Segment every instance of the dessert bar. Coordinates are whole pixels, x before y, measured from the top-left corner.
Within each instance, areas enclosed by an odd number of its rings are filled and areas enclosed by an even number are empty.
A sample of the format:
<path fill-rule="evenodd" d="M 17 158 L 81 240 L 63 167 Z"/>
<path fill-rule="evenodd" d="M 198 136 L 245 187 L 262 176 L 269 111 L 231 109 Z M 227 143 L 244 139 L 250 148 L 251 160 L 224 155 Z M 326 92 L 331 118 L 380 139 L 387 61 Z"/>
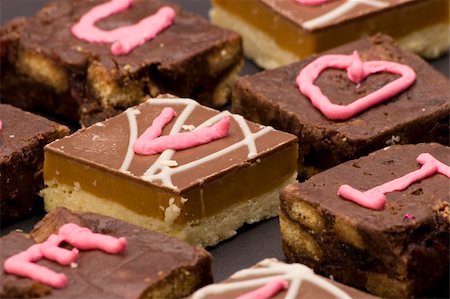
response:
<path fill-rule="evenodd" d="M 95 214 L 86 213 L 76 214 L 64 209 L 56 209 L 41 220 L 30 234 L 18 231 L 14 231 L 0 239 L 1 248 L 0 297 L 5 298 L 158 298 L 179 298 L 187 296 L 199 288 L 212 282 L 211 255 L 201 248 L 195 248 L 175 238 L 154 232 L 145 230 L 118 220 Z M 38 273 L 33 273 L 30 269 L 35 269 Z M 34 252 L 34 256 L 28 256 Z"/>
<path fill-rule="evenodd" d="M 265 259 L 250 268 L 241 270 L 235 273 L 221 283 L 212 284 L 204 287 L 195 292 L 190 298 L 195 299 L 210 299 L 242 298 L 268 298 L 275 299 L 290 298 L 294 299 L 311 298 L 325 298 L 348 299 L 352 298 L 365 299 L 363 298 L 372 299 L 379 298 L 318 275 L 314 274 L 313 270 L 302 264 L 287 264 L 275 259 Z"/>
<path fill-rule="evenodd" d="M 282 191 L 280 220 L 283 248 L 288 261 L 304 263 L 323 275 L 332 275 L 338 281 L 367 290 L 382 297 L 399 298 L 408 298 L 420 296 L 430 297 L 426 289 L 440 289 L 440 281 L 448 280 L 449 262 L 449 235 L 450 229 L 449 188 L 450 169 L 449 165 L 450 147 L 434 143 L 423 143 L 415 145 L 395 145 L 375 152 L 359 159 L 350 161 L 323 172 L 300 184 L 291 184 Z"/>
<path fill-rule="evenodd" d="M 377 35 L 353 42 L 290 65 L 239 79 L 235 86 L 232 110 L 250 120 L 272 126 L 277 129 L 297 135 L 299 139 L 299 174 L 301 178 L 307 178 L 319 172 L 348 160 L 356 158 L 391 144 L 399 144 L 427 142 L 449 143 L 449 116 L 450 112 L 449 79 L 414 54 L 399 49 L 392 39 L 384 35 Z"/>
<path fill-rule="evenodd" d="M 238 227 L 245 223 L 251 223 L 277 215 L 279 206 L 278 197 L 280 188 L 296 180 L 297 172 L 296 165 L 298 149 L 296 136 L 246 121 L 242 116 L 232 114 L 227 111 L 221 112 L 200 105 L 194 100 L 169 97 L 165 98 L 149 99 L 144 103 L 106 121 L 81 130 L 46 147 L 45 153 L 44 177 L 47 188 L 42 191 L 47 212 L 61 206 L 77 211 L 89 211 L 107 215 L 147 228 L 171 234 L 191 243 L 205 246 L 212 245 L 235 234 Z M 202 136 L 204 132 L 228 126 L 227 133 L 207 143 L 187 148 L 178 147 L 186 140 L 185 136 Z M 159 126 L 160 132 L 151 136 L 154 128 Z M 142 140 L 150 140 L 152 145 L 141 144 Z M 169 147 L 160 147 L 168 139 Z M 165 125 L 158 125 L 160 120 L 165 120 Z M 160 151 L 151 151 L 159 147 Z"/>
<path fill-rule="evenodd" d="M 240 33 L 243 37 L 245 54 L 263 68 L 272 68 L 288 64 L 362 37 L 381 32 L 395 37 L 401 46 L 416 53 L 428 58 L 435 58 L 448 50 L 450 42 L 450 38 L 448 34 L 449 24 L 449 1 L 445 0 L 335 0 L 312 1 L 304 0 L 248 0 L 244 1 L 228 0 L 212 0 L 213 7 L 210 13 L 212 22 Z"/>
<path fill-rule="evenodd" d="M 175 5 L 156 0 L 129 0 L 115 1 L 66 0 L 50 2 L 33 17 L 15 19 L 1 27 L 1 95 L 4 101 L 28 110 L 43 109 L 86 126 L 112 116 L 139 102 L 145 97 L 155 97 L 162 93 L 169 92 L 182 96 L 194 97 L 205 105 L 219 107 L 224 105 L 230 100 L 231 84 L 240 69 L 242 62 L 241 38 L 238 34 L 212 25 L 202 18 L 186 11 Z M 148 30 L 150 31 L 143 41 L 138 39 Z M 99 9 L 103 15 L 98 16 Z"/>
<path fill-rule="evenodd" d="M 11 223 L 30 216 L 42 210 L 42 202 L 37 194 L 43 186 L 43 179 L 42 172 L 43 168 L 44 152 L 43 147 L 49 143 L 68 134 L 69 132 L 68 128 L 64 126 L 37 115 L 27 112 L 6 104 L 0 104 L 0 198 L 1 226 Z"/>

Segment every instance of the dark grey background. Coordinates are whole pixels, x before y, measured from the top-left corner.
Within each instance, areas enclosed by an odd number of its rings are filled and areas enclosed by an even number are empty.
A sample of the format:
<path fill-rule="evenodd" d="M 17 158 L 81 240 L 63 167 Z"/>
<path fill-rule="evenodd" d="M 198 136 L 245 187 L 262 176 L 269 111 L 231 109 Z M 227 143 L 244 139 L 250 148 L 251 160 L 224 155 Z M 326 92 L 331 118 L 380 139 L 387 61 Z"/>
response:
<path fill-rule="evenodd" d="M 281 248 L 281 239 L 277 219 L 272 219 L 252 225 L 246 225 L 238 231 L 238 235 L 212 248 L 208 248 L 214 257 L 213 270 L 216 282 L 222 280 L 237 270 L 247 267 L 254 264 L 264 258 L 269 257 L 274 257 L 283 260 L 284 258 Z M 34 14 L 48 0 L 0 0 L 0 23 L 3 24 L 12 18 L 18 16 L 28 16 Z M 210 5 L 209 0 L 170 0 L 179 4 L 187 10 L 195 12 L 207 18 Z M 432 65 L 448 76 L 449 76 L 449 59 L 448 54 L 437 60 L 431 61 Z M 18 228 L 29 230 L 41 216 L 25 221 L 11 227 L 2 228 L 1 234 L 4 234 L 13 229 Z M 247 61 L 241 74 L 252 74 L 260 70 L 255 65 Z"/>

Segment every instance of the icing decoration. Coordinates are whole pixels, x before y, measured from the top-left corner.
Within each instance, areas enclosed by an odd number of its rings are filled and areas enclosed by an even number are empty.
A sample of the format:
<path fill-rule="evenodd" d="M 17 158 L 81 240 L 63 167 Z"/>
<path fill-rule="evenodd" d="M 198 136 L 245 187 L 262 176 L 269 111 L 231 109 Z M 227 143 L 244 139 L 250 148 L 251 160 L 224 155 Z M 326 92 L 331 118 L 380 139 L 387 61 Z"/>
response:
<path fill-rule="evenodd" d="M 232 279 L 241 279 L 238 281 L 232 281 L 220 284 L 212 284 L 202 288 L 193 294 L 192 299 L 201 299 L 213 294 L 222 294 L 229 291 L 240 290 L 244 290 L 250 288 L 256 288 L 277 280 L 289 281 L 289 285 L 284 299 L 295 299 L 299 293 L 302 281 L 307 281 L 325 290 L 339 299 L 352 299 L 349 295 L 326 279 L 314 274 L 313 270 L 302 264 L 286 264 L 273 259 L 266 259 L 258 263 L 257 267 L 242 270 L 237 272 L 230 277 Z"/>
<path fill-rule="evenodd" d="M 175 150 L 169 149 L 163 151 L 156 161 L 146 170 L 142 178 L 148 181 L 161 181 L 162 185 L 175 190 L 179 189 L 172 183 L 172 175 L 203 164 L 218 158 L 243 146 L 248 147 L 248 153 L 247 158 L 252 159 L 256 157 L 258 153 L 256 145 L 256 139 L 274 129 L 269 126 L 264 127 L 260 130 L 254 133 L 251 132 L 246 120 L 242 116 L 223 111 L 197 126 L 197 129 L 209 126 L 217 122 L 224 116 L 228 116 L 236 121 L 244 136 L 242 140 L 216 152 L 196 160 L 174 168 L 161 164 L 162 161 L 172 160 Z M 153 105 L 181 105 L 186 106 L 176 119 L 168 135 L 174 135 L 179 133 L 191 114 L 199 104 L 195 101 L 190 99 L 159 98 L 147 100 Z M 127 108 L 126 113 L 130 126 L 130 136 L 128 149 L 121 167 L 119 171 L 126 172 L 134 156 L 133 145 L 137 135 L 137 129 L 136 118 L 139 113 L 133 108 Z"/>
<path fill-rule="evenodd" d="M 364 111 L 373 106 L 388 100 L 406 89 L 415 82 L 416 75 L 413 69 L 405 65 L 388 61 L 372 61 L 362 62 L 356 50 L 352 55 L 325 55 L 318 58 L 303 68 L 297 77 L 296 82 L 302 94 L 309 98 L 314 106 L 322 112 L 328 119 L 337 120 L 346 120 Z M 387 72 L 401 76 L 380 89 L 374 92 L 356 100 L 347 105 L 339 105 L 331 103 L 328 97 L 324 95 L 318 86 L 314 85 L 315 80 L 319 77 L 322 72 L 329 68 L 346 69 L 349 80 L 355 83 L 359 83 L 365 78 L 371 74 L 382 72 Z"/>
<path fill-rule="evenodd" d="M 115 238 L 110 236 L 94 233 L 89 229 L 80 227 L 74 223 L 69 223 L 60 227 L 58 234 L 51 234 L 45 242 L 33 245 L 25 251 L 19 253 L 6 259 L 3 266 L 5 272 L 23 277 L 26 277 L 44 284 L 57 288 L 64 288 L 67 284 L 68 280 L 64 274 L 55 272 L 43 266 L 33 263 L 43 258 L 51 260 L 65 266 L 69 266 L 77 260 L 79 253 L 78 249 L 86 250 L 97 249 L 110 253 L 115 254 L 123 252 L 126 248 L 127 242 L 125 238 Z M 67 242 L 74 247 L 71 251 L 58 246 L 63 242 Z"/>
<path fill-rule="evenodd" d="M 403 218 L 403 220 L 412 220 L 416 218 L 411 214 L 409 213 L 406 213 Z"/>
<path fill-rule="evenodd" d="M 2 128 L 2 121 L 0 119 L 0 131 Z"/>
<path fill-rule="evenodd" d="M 312 30 L 317 27 L 323 26 L 324 25 L 342 16 L 353 9 L 357 6 L 361 4 L 381 8 L 389 6 L 390 3 L 377 0 L 347 0 L 347 1 L 334 9 L 320 16 L 302 23 L 302 26 L 307 29 Z M 310 2 L 317 2 L 322 0 L 309 0 Z M 303 0 L 301 0 L 295 0 L 299 2 Z M 304 0 L 304 1 L 308 1 L 308 0 Z"/>
<path fill-rule="evenodd" d="M 202 127 L 189 132 L 178 133 L 174 135 L 160 136 L 164 126 L 172 120 L 176 113 L 172 108 L 164 108 L 160 115 L 153 120 L 152 124 L 134 143 L 133 149 L 136 154 L 143 155 L 151 155 L 163 152 L 168 149 L 176 150 L 180 150 L 193 147 L 211 142 L 211 141 L 222 138 L 227 136 L 229 131 L 230 121 L 229 116 L 223 116 L 220 121 L 219 121 L 210 127 Z"/>
<path fill-rule="evenodd" d="M 258 289 L 240 296 L 235 299 L 269 299 L 279 292 L 288 288 L 289 283 L 283 280 L 277 279 L 267 283 L 267 284 L 262 287 Z"/>
<path fill-rule="evenodd" d="M 359 191 L 348 185 L 341 185 L 338 190 L 337 194 L 346 199 L 354 202 L 364 207 L 376 210 L 383 209 L 386 201 L 386 193 L 403 190 L 415 182 L 424 179 L 437 173 L 442 174 L 450 178 L 450 167 L 446 165 L 427 153 L 423 153 L 415 160 L 422 165 L 420 169 L 409 173 L 399 178 L 393 180 L 364 192 Z"/>
<path fill-rule="evenodd" d="M 73 26 L 71 30 L 73 35 L 80 39 L 95 43 L 112 43 L 111 52 L 115 55 L 126 55 L 135 48 L 154 38 L 158 34 L 172 24 L 176 14 L 172 8 L 167 6 L 162 7 L 154 14 L 145 18 L 133 25 L 120 27 L 109 31 L 102 30 L 95 26 L 95 23 L 102 19 L 129 9 L 134 0 L 111 0 L 111 1 L 94 7 L 88 12 L 80 18 L 79 22 Z"/>
<path fill-rule="evenodd" d="M 313 6 L 322 4 L 327 2 L 330 0 L 294 0 L 298 3 L 305 5 L 309 5 Z"/>

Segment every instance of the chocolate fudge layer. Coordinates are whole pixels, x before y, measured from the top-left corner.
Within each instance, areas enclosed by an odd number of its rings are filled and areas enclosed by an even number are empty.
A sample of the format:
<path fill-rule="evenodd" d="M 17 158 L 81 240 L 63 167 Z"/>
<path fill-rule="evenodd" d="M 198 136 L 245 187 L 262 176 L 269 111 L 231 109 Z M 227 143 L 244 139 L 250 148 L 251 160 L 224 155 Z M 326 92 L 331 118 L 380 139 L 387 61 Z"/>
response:
<path fill-rule="evenodd" d="M 90 213 L 76 214 L 64 209 L 56 209 L 35 226 L 34 230 L 29 234 L 15 231 L 0 239 L 1 248 L 0 297 L 5 298 L 34 298 L 38 297 L 49 298 L 179 298 L 190 294 L 200 287 L 212 282 L 211 265 L 211 256 L 202 249 L 193 247 L 175 238 L 154 232 L 145 230 L 118 220 Z M 117 238 L 125 237 L 128 243 L 125 251 L 119 254 L 110 254 L 97 250 L 80 251 L 78 258 L 75 265 L 65 266 L 43 259 L 36 263 L 54 271 L 65 274 L 68 278 L 68 283 L 65 288 L 57 289 L 32 280 L 5 273 L 3 269 L 4 262 L 7 258 L 27 249 L 32 245 L 46 240 L 52 233 L 56 233 L 61 226 L 68 223 L 74 223 L 80 226 L 89 228 L 92 232 L 109 235 Z"/>
<path fill-rule="evenodd" d="M 420 0 L 385 0 L 365 1 L 339 0 L 325 1 L 319 5 L 311 5 L 301 4 L 294 0 L 248 0 L 244 1 L 228 0 L 213 0 L 213 7 L 210 14 L 212 22 L 226 28 L 234 30 L 243 36 L 245 54 L 261 66 L 265 68 L 273 68 L 288 64 L 362 37 L 380 32 L 391 35 L 396 38 L 402 47 L 429 58 L 435 58 L 448 50 L 450 42 L 448 34 L 449 22 L 449 2 L 445 0 L 424 1 Z"/>
<path fill-rule="evenodd" d="M 42 202 L 38 197 L 37 193 L 43 186 L 43 179 L 42 172 L 44 156 L 43 146 L 70 133 L 68 128 L 64 126 L 44 118 L 5 104 L 0 104 L 0 182 L 0 199 L 1 225 L 10 224 L 11 223 L 30 216 L 42 210 Z"/>
<path fill-rule="evenodd" d="M 261 289 L 266 285 L 275 283 L 281 280 L 288 284 L 286 288 L 276 289 L 275 294 L 267 292 L 273 296 L 256 297 L 251 298 L 266 298 L 277 299 L 290 298 L 294 299 L 311 298 L 320 298 L 341 299 L 345 298 L 372 299 L 379 298 L 315 274 L 313 270 L 301 264 L 286 264 L 275 259 L 265 259 L 254 266 L 234 273 L 231 277 L 220 283 L 212 284 L 204 287 L 195 292 L 190 298 L 195 299 L 206 299 L 210 298 L 219 299 L 237 298 L 255 291 L 262 293 Z"/>
<path fill-rule="evenodd" d="M 450 111 L 449 80 L 417 56 L 398 48 L 391 38 L 383 35 L 378 35 L 369 38 L 365 38 L 291 65 L 239 79 L 235 86 L 233 101 L 233 111 L 251 120 L 297 135 L 299 139 L 299 176 L 305 178 L 350 159 L 354 159 L 390 144 L 401 143 L 438 142 L 444 144 L 449 144 L 449 115 Z M 356 50 L 360 53 L 362 61 L 381 60 L 391 61 L 403 64 L 413 69 L 416 74 L 416 81 L 412 86 L 383 103 L 345 121 L 335 121 L 327 119 L 298 89 L 295 80 L 301 70 L 316 59 L 326 54 L 350 54 Z M 388 73 L 378 73 L 368 77 L 357 85 L 349 80 L 345 71 L 329 68 L 322 72 L 314 84 L 318 86 L 331 102 L 342 105 L 346 105 L 381 88 L 399 76 Z"/>
<path fill-rule="evenodd" d="M 177 6 L 157 0 L 134 0 L 131 8 L 95 23 L 100 29 L 107 30 L 136 23 L 145 17 L 155 13 L 162 5 L 168 5 L 176 11 L 174 23 L 151 40 L 136 48 L 127 55 L 117 56 L 111 54 L 111 44 L 102 44 L 86 42 L 72 35 L 71 28 L 84 14 L 94 7 L 107 1 L 67 0 L 49 3 L 35 17 L 15 19 L 1 28 L 1 94 L 5 101 L 25 109 L 43 109 L 75 121 L 80 121 L 82 125 L 88 125 L 116 114 L 128 107 L 138 103 L 145 95 L 155 97 L 161 93 L 169 92 L 182 96 L 192 96 L 204 104 L 211 106 L 222 106 L 228 102 L 231 90 L 230 83 L 238 72 L 242 62 L 241 38 L 235 33 L 212 25 L 200 17 L 184 11 Z"/>
<path fill-rule="evenodd" d="M 360 288 L 364 288 L 375 294 L 385 297 L 402 298 L 421 295 L 424 290 L 438 287 L 438 280 L 447 276 L 449 268 L 449 234 L 450 228 L 448 178 L 438 173 L 411 184 L 404 190 L 386 194 L 386 203 L 383 210 L 375 210 L 363 207 L 336 194 L 341 185 L 347 184 L 363 192 L 418 170 L 421 166 L 416 160 L 421 153 L 428 153 L 446 165 L 449 161 L 450 148 L 436 143 L 414 145 L 396 145 L 375 152 L 359 159 L 350 161 L 323 172 L 300 184 L 290 184 L 281 193 L 281 214 L 280 221 L 284 253 L 290 262 L 299 262 L 304 263 L 325 275 L 332 275 L 336 280 Z"/>
<path fill-rule="evenodd" d="M 212 245 L 235 234 L 237 228 L 246 222 L 251 223 L 277 215 L 279 188 L 296 179 L 297 140 L 295 136 L 250 122 L 238 115 L 232 115 L 227 111 L 221 112 L 202 106 L 193 100 L 168 97 L 149 100 L 142 104 L 106 121 L 77 132 L 46 147 L 44 171 L 45 182 L 48 187 L 42 191 L 47 211 L 62 206 L 79 211 L 89 211 L 104 214 L 148 228 L 171 234 L 195 244 Z M 230 120 L 229 132 L 227 136 L 202 145 L 181 150 L 165 150 L 162 154 L 140 155 L 133 152 L 133 144 L 162 112 L 165 107 L 174 109 L 177 116 L 164 127 L 161 136 L 172 135 L 213 125 L 224 116 L 228 116 Z"/>

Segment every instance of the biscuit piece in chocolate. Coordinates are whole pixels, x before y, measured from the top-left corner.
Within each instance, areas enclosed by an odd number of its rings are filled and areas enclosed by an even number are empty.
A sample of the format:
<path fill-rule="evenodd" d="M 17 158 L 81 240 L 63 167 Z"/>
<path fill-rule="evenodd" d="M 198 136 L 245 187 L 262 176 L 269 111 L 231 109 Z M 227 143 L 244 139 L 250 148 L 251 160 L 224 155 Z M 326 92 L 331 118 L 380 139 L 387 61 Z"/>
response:
<path fill-rule="evenodd" d="M 319 5 L 300 4 L 301 0 L 247 0 L 243 1 L 227 0 L 212 0 L 213 6 L 210 14 L 212 22 L 226 28 L 232 29 L 243 36 L 245 54 L 262 67 L 270 69 L 298 61 L 315 53 L 319 53 L 361 37 L 381 32 L 393 36 L 402 47 L 428 58 L 435 58 L 447 51 L 450 43 L 450 39 L 448 35 L 449 21 L 449 0 L 434 0 L 430 1 L 416 0 L 377 0 L 365 1 L 343 0 L 325 0 Z"/>
<path fill-rule="evenodd" d="M 423 143 L 415 145 L 395 145 L 375 152 L 359 159 L 350 161 L 316 175 L 304 183 L 288 185 L 282 192 L 280 224 L 284 252 L 290 262 L 304 263 L 321 274 L 332 275 L 338 281 L 367 290 L 382 297 L 401 298 L 409 298 L 413 296 L 423 296 L 429 298 L 431 294 L 423 293 L 428 289 L 438 289 L 443 287 L 438 282 L 446 277 L 448 282 L 450 217 L 449 202 L 449 178 L 442 174 L 436 173 L 413 183 L 403 190 L 386 193 L 386 201 L 384 209 L 378 210 L 366 208 L 337 195 L 339 187 L 346 184 L 363 192 L 402 177 L 423 167 L 416 160 L 420 154 L 427 153 L 448 166 L 450 148 L 436 143 Z"/>
<path fill-rule="evenodd" d="M 31 234 L 14 231 L 0 239 L 1 250 L 0 281 L 0 297 L 5 298 L 135 298 L 179 298 L 187 296 L 199 288 L 212 282 L 211 265 L 211 255 L 201 248 L 195 248 L 175 238 L 154 232 L 145 230 L 115 219 L 95 214 L 87 213 L 76 214 L 63 209 L 57 209 L 46 215 Z M 59 289 L 51 287 L 27 278 L 23 278 L 3 272 L 4 262 L 7 258 L 26 250 L 32 245 L 37 243 L 36 236 L 42 241 L 43 237 L 58 232 L 59 226 L 75 221 L 78 225 L 89 228 L 92 232 L 109 235 L 117 238 L 122 237 L 126 238 L 127 244 L 126 250 L 119 254 L 111 254 L 98 250 L 80 251 L 77 261 L 70 266 L 65 266 L 43 259 L 36 263 L 57 272 L 65 274 L 68 278 L 67 287 Z M 58 226 L 53 225 L 58 222 Z"/>
<path fill-rule="evenodd" d="M 173 24 L 161 32 L 153 39 L 136 48 L 126 55 L 115 56 L 111 52 L 111 44 L 92 43 L 76 38 L 71 32 L 71 28 L 87 12 L 94 7 L 108 1 L 102 0 L 63 0 L 49 3 L 33 17 L 15 19 L 1 28 L 1 94 L 5 101 L 27 110 L 42 109 L 80 123 L 86 126 L 112 116 L 139 102 L 146 96 L 155 97 L 162 93 L 169 92 L 182 96 L 194 97 L 203 104 L 217 107 L 222 106 L 230 100 L 230 84 L 238 72 L 242 63 L 241 39 L 238 34 L 212 25 L 202 18 L 186 11 L 177 6 L 157 0 L 134 0 L 129 9 L 101 20 L 95 24 L 101 29 L 108 30 L 137 23 L 143 18 L 156 12 L 158 8 L 167 5 L 174 8 L 176 15 Z"/>
<path fill-rule="evenodd" d="M 449 80 L 416 55 L 399 49 L 392 39 L 382 34 L 359 40 L 291 65 L 239 79 L 235 87 L 233 102 L 233 111 L 249 119 L 293 134 L 299 137 L 299 174 L 302 179 L 351 159 L 354 159 L 391 144 L 400 143 L 438 142 L 444 144 L 449 144 L 449 117 L 450 111 Z M 352 54 L 356 49 L 362 61 L 383 60 L 403 64 L 413 69 L 417 75 L 413 85 L 384 102 L 365 111 L 347 120 L 335 121 L 327 118 L 313 106 L 309 98 L 303 95 L 296 84 L 296 77 L 302 69 L 319 57 L 329 54 Z M 314 84 L 335 104 L 345 105 L 382 88 L 388 83 L 398 78 L 398 75 L 383 72 L 371 75 L 358 84 L 349 81 L 345 70 L 330 68 L 322 72 Z"/>
<path fill-rule="evenodd" d="M 275 259 L 265 259 L 254 266 L 250 268 L 241 270 L 235 273 L 221 283 L 212 284 L 204 287 L 195 292 L 190 298 L 195 299 L 199 298 L 206 299 L 218 299 L 237 298 L 240 296 L 247 295 L 258 290 L 262 294 L 272 294 L 272 296 L 265 296 L 260 298 L 282 299 L 283 298 L 301 299 L 312 298 L 325 298 L 336 299 L 345 298 L 374 299 L 379 298 L 374 296 L 344 285 L 335 281 L 314 274 L 313 270 L 304 265 L 296 263 L 292 264 L 287 264 Z M 287 283 L 287 288 L 276 288 L 274 293 L 267 292 L 260 289 L 272 285 L 279 285 L 280 281 Z"/>
<path fill-rule="evenodd" d="M 296 165 L 298 148 L 296 136 L 246 121 L 242 116 L 214 110 L 200 105 L 194 100 L 169 97 L 152 99 L 106 121 L 81 130 L 46 147 L 44 174 L 45 182 L 48 187 L 42 191 L 45 202 L 45 208 L 49 211 L 61 206 L 78 211 L 89 211 L 108 215 L 140 226 L 174 235 L 193 244 L 212 245 L 235 234 L 237 228 L 246 223 L 252 223 L 278 214 L 278 197 L 280 188 L 296 180 L 297 172 Z M 165 150 L 162 154 L 144 155 L 136 154 L 133 150 L 134 143 L 161 113 L 166 108 L 173 108 L 177 115 L 163 129 L 161 136 L 185 133 L 216 124 L 224 115 L 231 119 L 228 136 L 195 147 L 178 150 Z"/>
<path fill-rule="evenodd" d="M 1 225 L 9 224 L 37 213 L 42 210 L 42 202 L 37 194 L 43 186 L 42 170 L 44 157 L 43 147 L 49 143 L 68 134 L 69 131 L 67 127 L 33 114 L 5 104 L 0 104 L 0 194 Z"/>

